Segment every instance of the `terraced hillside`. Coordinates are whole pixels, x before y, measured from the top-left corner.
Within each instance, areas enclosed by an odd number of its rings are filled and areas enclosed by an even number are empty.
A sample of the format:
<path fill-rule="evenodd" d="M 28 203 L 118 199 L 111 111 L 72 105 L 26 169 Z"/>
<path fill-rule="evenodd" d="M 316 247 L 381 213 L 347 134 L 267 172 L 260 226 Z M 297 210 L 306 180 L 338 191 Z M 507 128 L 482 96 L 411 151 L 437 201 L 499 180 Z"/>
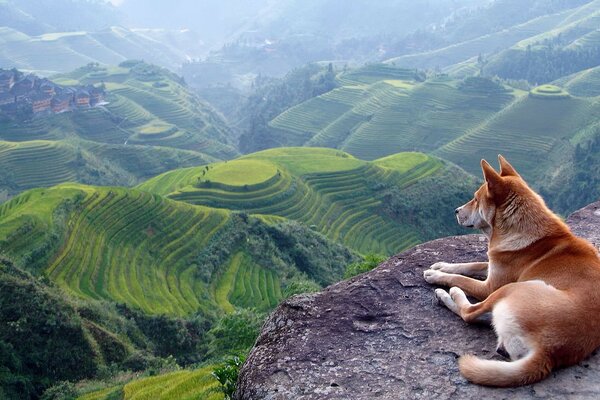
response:
<path fill-rule="evenodd" d="M 311 148 L 282 148 L 255 153 L 235 160 L 201 167 L 184 169 L 169 172 L 152 179 L 139 186 L 140 189 L 161 194 L 178 201 L 263 215 L 274 215 L 301 222 L 331 239 L 363 253 L 393 254 L 427 238 L 427 230 L 417 218 L 396 214 L 391 204 L 397 201 L 417 206 L 412 197 L 416 192 L 430 190 L 431 199 L 421 199 L 420 207 L 427 209 L 429 202 L 439 201 L 446 196 L 461 196 L 447 183 L 435 188 L 433 182 L 439 183 L 437 178 L 448 174 L 450 170 L 462 177 L 461 190 L 474 182 L 465 174 L 453 169 L 441 161 L 420 153 L 403 153 L 371 162 L 362 161 L 338 150 Z M 447 224 L 443 229 L 454 229 Z M 460 201 L 454 197 L 452 204 Z"/>
<path fill-rule="evenodd" d="M 228 211 L 178 202 L 144 191 L 112 187 L 93 187 L 74 184 L 64 184 L 48 189 L 33 189 L 0 206 L 0 246 L 5 255 L 30 269 L 41 271 L 69 293 L 81 298 L 115 301 L 151 314 L 187 315 L 199 312 L 212 316 L 219 309 L 230 313 L 235 307 L 268 310 L 282 299 L 282 288 L 304 268 L 304 279 L 313 279 L 322 284 L 330 283 L 340 278 L 346 265 L 356 257 L 341 246 L 327 243 L 325 239 L 309 230 L 273 219 L 259 219 L 233 215 Z M 285 247 L 297 242 L 297 246 Z"/>
<path fill-rule="evenodd" d="M 196 399 L 211 400 L 220 400 L 224 399 L 224 395 L 219 389 L 219 383 L 212 374 L 213 367 L 211 366 L 195 370 L 183 370 L 151 377 L 135 380 L 122 386 L 112 387 L 87 394 L 79 397 L 78 400 L 107 400 L 118 398 L 125 400 L 192 400 Z"/>
<path fill-rule="evenodd" d="M 555 82 L 558 85 L 564 87 L 567 91 L 576 96 L 587 97 L 595 97 L 600 96 L 600 66 L 592 68 L 561 78 Z"/>
<path fill-rule="evenodd" d="M 386 63 L 408 68 L 434 69 L 439 68 L 445 72 L 461 74 L 458 65 L 477 64 L 477 57 L 489 58 L 490 63 L 486 67 L 493 76 L 495 69 L 494 64 L 502 59 L 510 62 L 511 57 L 516 57 L 515 52 L 526 51 L 528 45 L 540 44 L 545 40 L 560 36 L 560 41 L 577 39 L 577 45 L 582 45 L 588 40 L 594 40 L 589 35 L 594 36 L 593 32 L 597 27 L 598 10 L 600 10 L 600 4 L 597 0 L 574 5 L 570 8 L 562 7 L 562 11 L 553 13 L 549 10 L 539 16 L 512 26 L 508 26 L 481 36 L 476 37 L 444 47 L 424 52 L 404 55 L 387 60 Z M 510 5 L 505 4 L 506 9 L 510 9 Z"/>
<path fill-rule="evenodd" d="M 505 155 L 529 179 L 540 178 L 547 170 L 555 169 L 569 159 L 578 136 L 585 135 L 588 130 L 596 125 L 600 114 L 600 106 L 595 98 L 582 98 L 570 96 L 565 90 L 558 89 L 562 95 L 557 95 L 555 86 L 552 93 L 545 93 L 539 90 L 527 96 L 521 97 L 511 105 L 478 126 L 434 152 L 438 156 L 456 163 L 472 173 L 479 173 L 479 160 L 483 158 L 494 159 L 499 152 Z"/>
<path fill-rule="evenodd" d="M 89 66 L 56 78 L 57 83 L 70 84 L 106 82 L 108 104 L 90 109 L 51 115 L 42 115 L 26 121 L 0 120 L 0 166 L 6 167 L 0 170 L 0 196 L 12 196 L 28 188 L 51 186 L 61 182 L 74 181 L 91 184 L 114 185 L 132 185 L 170 169 L 203 164 L 217 160 L 235 157 L 238 153 L 230 144 L 230 134 L 226 123 L 208 106 L 200 101 L 183 86 L 178 77 L 163 69 L 139 62 L 129 62 L 120 67 L 109 68 Z"/>
<path fill-rule="evenodd" d="M 339 148 L 363 159 L 371 160 L 402 151 L 419 151 L 430 152 L 448 143 L 492 116 L 513 101 L 519 94 L 494 82 L 481 78 L 472 78 L 465 82 L 442 77 L 419 82 L 416 72 L 387 66 L 371 66 L 360 70 L 341 75 L 339 79 L 343 86 L 291 108 L 278 116 L 270 122 L 278 141 L 285 144 Z"/>
<path fill-rule="evenodd" d="M 574 73 L 598 66 L 598 62 L 600 51 L 600 35 L 597 30 L 600 23 L 600 1 L 595 0 L 587 3 L 567 13 L 561 21 L 553 28 L 519 41 L 505 50 L 489 57 L 483 68 L 484 74 L 495 75 L 507 79 L 524 79 L 535 84 L 547 83 Z"/>
<path fill-rule="evenodd" d="M 56 32 L 43 34 L 38 36 L 31 36 L 12 28 L 4 26 L 0 28 L 0 64 L 5 68 L 16 68 L 37 71 L 45 75 L 67 72 L 91 62 L 96 62 L 108 65 L 113 65 L 132 58 L 141 59 L 167 67 L 175 69 L 189 56 L 188 50 L 201 51 L 200 48 L 193 49 L 188 46 L 181 47 L 187 37 L 194 34 L 186 31 L 158 32 L 146 32 L 142 30 L 132 30 L 121 27 L 112 27 L 97 31 Z"/>

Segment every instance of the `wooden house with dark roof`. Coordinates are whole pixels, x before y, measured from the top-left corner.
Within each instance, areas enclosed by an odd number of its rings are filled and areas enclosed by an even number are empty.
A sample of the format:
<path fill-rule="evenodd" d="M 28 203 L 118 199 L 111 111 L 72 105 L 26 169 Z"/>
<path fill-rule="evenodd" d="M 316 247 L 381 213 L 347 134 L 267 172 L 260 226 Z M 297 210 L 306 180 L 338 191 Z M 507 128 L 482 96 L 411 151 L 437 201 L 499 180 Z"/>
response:
<path fill-rule="evenodd" d="M 48 94 L 44 93 L 37 93 L 31 97 L 32 106 L 33 114 L 51 110 L 51 104 L 52 96 Z"/>
<path fill-rule="evenodd" d="M 87 90 L 83 89 L 79 89 L 76 94 L 75 97 L 75 104 L 79 107 L 89 107 L 90 105 L 90 94 Z"/>
<path fill-rule="evenodd" d="M 68 111 L 71 107 L 71 103 L 73 99 L 73 96 L 67 93 L 62 93 L 52 97 L 51 106 L 52 112 L 57 113 Z"/>

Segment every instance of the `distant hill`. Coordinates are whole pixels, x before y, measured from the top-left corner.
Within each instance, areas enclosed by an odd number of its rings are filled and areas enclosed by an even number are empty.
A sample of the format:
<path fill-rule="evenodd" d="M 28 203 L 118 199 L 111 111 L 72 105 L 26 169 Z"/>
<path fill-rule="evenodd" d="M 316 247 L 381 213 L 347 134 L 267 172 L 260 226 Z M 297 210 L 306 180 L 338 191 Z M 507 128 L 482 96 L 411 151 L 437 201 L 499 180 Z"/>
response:
<path fill-rule="evenodd" d="M 139 185 L 140 189 L 163 195 L 178 201 L 269 216 L 276 216 L 301 222 L 331 239 L 362 253 L 394 254 L 421 241 L 447 233 L 457 233 L 461 231 L 448 216 L 455 205 L 467 199 L 475 185 L 474 179 L 456 167 L 420 153 L 402 153 L 371 162 L 362 161 L 338 150 L 311 148 L 282 148 L 255 153 L 230 161 L 168 172 Z"/>
<path fill-rule="evenodd" d="M 547 72 L 548 65 L 533 63 L 526 50 L 538 51 L 538 44 L 541 48 L 556 39 L 562 46 L 571 42 L 575 46 L 587 46 L 592 44 L 589 35 L 593 35 L 597 25 L 597 14 L 600 7 L 600 2 L 585 0 L 564 1 L 542 0 L 531 2 L 524 6 L 522 2 L 511 0 L 492 1 L 461 16 L 459 15 L 436 33 L 450 41 L 448 45 L 426 51 L 409 53 L 391 58 L 385 62 L 409 68 L 439 69 L 456 74 L 456 66 L 465 63 L 472 64 L 476 72 L 483 67 L 484 72 L 490 76 L 498 75 L 502 77 L 517 79 L 528 79 L 532 82 L 543 83 L 556 78 L 543 81 L 535 77 Z M 485 62 L 478 66 L 478 57 Z"/>
<path fill-rule="evenodd" d="M 200 164 L 236 156 L 237 152 L 229 143 L 231 139 L 228 127 L 218 114 L 191 94 L 176 76 L 162 69 L 140 62 L 130 62 L 118 67 L 106 68 L 92 65 L 52 79 L 57 83 L 67 85 L 105 82 L 108 105 L 52 115 L 39 115 L 28 121 L 7 119 L 0 122 L 0 165 L 6 166 L 0 172 L 0 192 L 10 196 L 29 188 L 52 185 L 73 180 L 86 183 L 132 185 L 169 169 Z"/>
<path fill-rule="evenodd" d="M 42 2 L 34 0 L 5 0 L 0 3 L 0 26 L 7 27 L 23 32 L 29 35 L 40 35 L 45 33 L 87 30 L 99 30 L 109 26 L 119 25 L 120 16 L 116 9 L 108 2 L 94 0 L 90 1 L 80 0 L 54 0 L 50 2 Z"/>
<path fill-rule="evenodd" d="M 29 35 L 8 26 L 1 26 L 0 31 L 0 66 L 4 68 L 15 68 L 35 71 L 46 76 L 58 73 L 65 73 L 93 61 L 105 65 L 115 65 L 129 59 L 142 59 L 148 62 L 178 70 L 182 62 L 192 56 L 197 57 L 204 53 L 203 43 L 194 32 L 187 30 L 182 31 L 152 30 L 133 30 L 119 26 L 108 27 L 98 30 L 92 30 L 84 25 L 78 31 L 54 31 L 37 35 Z"/>

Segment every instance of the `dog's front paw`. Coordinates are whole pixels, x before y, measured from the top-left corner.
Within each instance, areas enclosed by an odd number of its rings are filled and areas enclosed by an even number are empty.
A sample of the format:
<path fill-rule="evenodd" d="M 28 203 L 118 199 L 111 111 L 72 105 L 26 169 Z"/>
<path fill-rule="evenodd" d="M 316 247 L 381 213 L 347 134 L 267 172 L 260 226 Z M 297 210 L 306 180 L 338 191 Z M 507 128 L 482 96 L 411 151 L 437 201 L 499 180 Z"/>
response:
<path fill-rule="evenodd" d="M 434 270 L 442 270 L 442 271 L 447 268 L 447 267 L 452 265 L 452 264 L 445 262 L 436 262 L 429 267 L 429 269 Z"/>
<path fill-rule="evenodd" d="M 429 270 L 425 270 L 423 274 L 425 281 L 431 284 L 438 284 L 442 283 L 442 280 L 444 273 L 438 270 L 428 269 Z"/>

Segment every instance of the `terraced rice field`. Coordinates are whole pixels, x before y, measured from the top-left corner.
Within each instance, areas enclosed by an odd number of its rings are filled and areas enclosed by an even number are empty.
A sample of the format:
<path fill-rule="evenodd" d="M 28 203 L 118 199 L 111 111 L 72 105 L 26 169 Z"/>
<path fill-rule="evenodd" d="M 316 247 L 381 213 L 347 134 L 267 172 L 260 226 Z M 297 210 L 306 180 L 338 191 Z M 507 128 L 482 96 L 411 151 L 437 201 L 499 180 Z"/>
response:
<path fill-rule="evenodd" d="M 252 160 L 268 161 L 276 166 L 274 174 L 263 182 L 252 185 L 222 185 L 217 181 L 211 181 L 210 187 L 203 183 L 204 168 L 191 168 L 167 173 L 152 179 L 139 187 L 143 190 L 156 191 L 178 201 L 263 215 L 272 215 L 299 221 L 315 229 L 330 238 L 363 253 L 373 252 L 384 254 L 391 254 L 420 242 L 416 229 L 392 220 L 381 211 L 381 200 L 374 186 L 378 183 L 388 183 L 403 188 L 436 171 L 443 165 L 439 160 L 423 155 L 408 154 L 403 162 L 402 155 L 372 163 L 362 161 L 336 150 L 304 148 L 288 148 L 263 151 L 226 164 L 217 165 L 221 168 L 228 166 L 233 168 L 237 162 Z"/>
<path fill-rule="evenodd" d="M 129 59 L 141 59 L 175 68 L 179 64 L 184 61 L 185 57 L 182 52 L 158 41 L 124 28 L 114 27 L 95 32 L 60 32 L 35 36 L 30 36 L 9 27 L 0 27 L 0 43 L 2 47 L 0 54 L 0 63 L 5 66 L 13 66 L 22 69 L 44 72 L 49 75 L 57 73 L 67 72 L 91 62 L 96 62 L 107 65 L 113 65 Z"/>
<path fill-rule="evenodd" d="M 106 82 L 108 90 L 106 105 L 53 115 L 41 115 L 26 121 L 0 121 L 0 198 L 15 195 L 28 188 L 49 186 L 70 181 L 99 184 L 132 185 L 170 169 L 233 158 L 239 154 L 229 143 L 229 131 L 224 121 L 180 84 L 166 71 L 143 64 L 144 68 L 153 68 L 157 71 L 154 77 L 164 83 L 158 88 L 152 82 L 143 81 L 130 67 L 105 67 L 92 71 L 85 67 L 59 77 L 74 83 Z M 43 40 L 58 41 L 62 36 L 52 35 Z M 82 35 L 66 35 L 74 38 Z"/>
<path fill-rule="evenodd" d="M 531 177 L 535 176 L 535 172 L 553 157 L 558 157 L 569 144 L 568 140 L 594 122 L 600 117 L 600 108 L 592 99 L 574 98 L 547 99 L 529 96 L 524 96 L 484 123 L 438 150 L 434 154 L 454 162 L 473 173 L 479 173 L 479 159 L 484 158 L 495 160 L 498 153 L 503 154 L 518 168 Z"/>
<path fill-rule="evenodd" d="M 600 96 L 600 67 L 595 67 L 569 76 L 558 80 L 554 83 L 559 86 L 564 87 L 567 91 L 576 96 L 587 97 L 593 97 Z"/>
<path fill-rule="evenodd" d="M 386 62 L 402 67 L 409 68 L 429 68 L 446 67 L 463 62 L 480 54 L 486 54 L 492 49 L 503 49 L 516 45 L 520 42 L 535 36 L 551 31 L 574 15 L 572 9 L 557 13 L 540 17 L 515 26 L 446 47 L 430 51 L 393 58 Z"/>
<path fill-rule="evenodd" d="M 234 306 L 245 308 L 255 307 L 259 310 L 269 310 L 275 307 L 283 297 L 278 276 L 274 271 L 260 266 L 256 264 L 245 254 L 240 252 L 233 256 L 227 268 L 217 283 L 215 290 L 215 298 L 220 307 L 227 312 L 232 312 L 235 310 Z"/>
<path fill-rule="evenodd" d="M 384 79 L 371 84 L 352 84 L 339 88 L 291 108 L 278 116 L 270 122 L 271 127 L 276 129 L 278 140 L 294 145 L 317 146 L 339 148 L 365 160 L 372 160 L 402 151 L 418 151 L 431 152 L 455 139 L 499 111 L 514 99 L 515 94 L 508 90 L 462 90 L 459 82 L 444 77 L 422 83 L 395 79 Z M 373 79 L 386 76 L 382 75 L 368 75 Z M 339 80 L 344 81 L 344 74 Z"/>
<path fill-rule="evenodd" d="M 122 387 L 110 388 L 84 395 L 78 398 L 78 400 L 105 400 L 112 399 L 111 395 L 124 400 L 195 400 L 199 399 L 206 400 L 224 400 L 224 395 L 219 389 L 220 386 L 218 382 L 212 375 L 213 365 L 195 370 L 183 370 L 151 377 L 139 379 L 129 383 Z"/>
<path fill-rule="evenodd" d="M 50 186 L 75 179 L 77 175 L 71 164 L 75 162 L 77 156 L 74 148 L 68 145 L 56 142 L 46 141 L 14 142 L 0 142 L 0 176 L 4 182 L 9 184 L 14 191 L 22 191 L 30 188 Z"/>
<path fill-rule="evenodd" d="M 39 196 L 50 196 L 54 193 L 64 193 L 64 199 L 81 198 L 77 211 L 69 220 L 69 232 L 65 243 L 46 272 L 49 277 L 70 292 L 82 297 L 98 299 L 109 299 L 134 306 L 149 313 L 167 313 L 173 315 L 183 315 L 196 311 L 208 297 L 206 287 L 195 278 L 194 258 L 207 242 L 228 220 L 228 212 L 176 203 L 148 193 L 117 188 L 95 188 L 77 185 L 63 185 L 35 194 Z M 5 205 L 0 217 L 9 211 L 15 216 L 17 203 L 30 204 L 19 197 Z"/>

